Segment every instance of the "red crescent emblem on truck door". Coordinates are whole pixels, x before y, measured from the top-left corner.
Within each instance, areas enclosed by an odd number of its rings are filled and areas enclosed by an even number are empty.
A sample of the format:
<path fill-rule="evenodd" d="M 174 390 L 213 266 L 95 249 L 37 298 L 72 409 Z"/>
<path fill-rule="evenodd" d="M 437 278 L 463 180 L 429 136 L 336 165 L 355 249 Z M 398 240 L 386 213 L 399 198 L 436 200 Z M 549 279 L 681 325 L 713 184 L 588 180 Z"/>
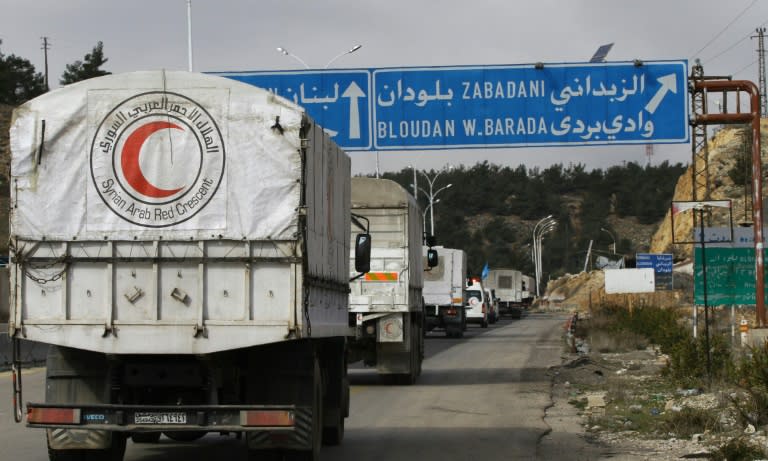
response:
<path fill-rule="evenodd" d="M 128 136 L 122 150 L 121 161 L 121 165 L 125 179 L 130 186 L 139 193 L 149 197 L 158 198 L 163 198 L 171 196 L 182 190 L 184 186 L 174 189 L 165 189 L 159 188 L 152 184 L 144 175 L 141 169 L 140 160 L 140 155 L 142 147 L 148 138 L 157 131 L 164 129 L 175 129 L 184 130 L 179 126 L 170 122 L 158 121 L 154 121 L 141 126 Z"/>

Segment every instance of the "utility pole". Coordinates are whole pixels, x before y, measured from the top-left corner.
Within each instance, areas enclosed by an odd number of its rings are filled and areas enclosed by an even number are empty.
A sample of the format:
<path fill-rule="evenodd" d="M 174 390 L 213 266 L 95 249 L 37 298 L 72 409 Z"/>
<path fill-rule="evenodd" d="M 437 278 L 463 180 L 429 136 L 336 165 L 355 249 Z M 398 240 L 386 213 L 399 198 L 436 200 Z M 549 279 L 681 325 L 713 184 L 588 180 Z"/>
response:
<path fill-rule="evenodd" d="M 766 95 L 766 88 L 767 90 L 766 81 L 765 58 L 764 35 L 766 28 L 764 27 L 756 28 L 757 35 L 750 38 L 758 38 L 758 61 L 759 83 L 758 85 L 760 93 L 760 109 L 761 117 L 764 118 L 768 117 L 768 95 Z"/>
<path fill-rule="evenodd" d="M 193 71 L 193 56 L 192 33 L 192 4 L 191 0 L 187 0 L 187 31 L 188 53 L 188 71 L 191 72 Z"/>
<path fill-rule="evenodd" d="M 50 44 L 47 36 L 41 37 L 43 43 L 41 48 L 44 52 L 44 80 L 46 91 L 50 90 L 49 84 L 48 69 L 48 51 L 50 48 Z"/>
<path fill-rule="evenodd" d="M 653 144 L 646 144 L 645 147 L 645 154 L 647 157 L 647 166 L 650 167 L 651 165 L 651 159 L 654 154 L 654 149 Z"/>

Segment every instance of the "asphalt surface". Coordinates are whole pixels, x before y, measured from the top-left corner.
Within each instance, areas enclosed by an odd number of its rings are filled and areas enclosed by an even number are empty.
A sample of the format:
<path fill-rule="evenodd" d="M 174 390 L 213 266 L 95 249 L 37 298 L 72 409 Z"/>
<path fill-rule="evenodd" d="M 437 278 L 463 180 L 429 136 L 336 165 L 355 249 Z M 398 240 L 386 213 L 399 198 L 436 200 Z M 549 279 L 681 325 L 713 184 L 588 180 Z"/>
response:
<path fill-rule="evenodd" d="M 533 313 L 520 320 L 505 319 L 487 329 L 471 325 L 464 339 L 449 339 L 441 332 L 430 333 L 426 340 L 426 354 L 423 373 L 416 385 L 408 386 L 381 385 L 374 370 L 355 367 L 351 370 L 351 416 L 347 419 L 345 440 L 340 446 L 322 448 L 323 461 L 400 461 L 404 460 L 437 461 L 455 460 L 482 461 L 529 459 L 556 460 L 599 459 L 582 438 L 573 411 L 551 400 L 551 367 L 560 364 L 563 351 L 562 328 L 565 316 Z M 181 461 L 246 459 L 243 444 L 232 435 L 210 434 L 196 443 L 180 444 L 164 437 L 156 444 L 128 444 L 125 461 Z M 3 371 L 0 375 L 0 441 L 3 459 L 18 461 L 47 460 L 44 432 L 12 423 L 10 374 Z M 24 401 L 43 401 L 45 369 L 32 368 L 24 372 Z"/>

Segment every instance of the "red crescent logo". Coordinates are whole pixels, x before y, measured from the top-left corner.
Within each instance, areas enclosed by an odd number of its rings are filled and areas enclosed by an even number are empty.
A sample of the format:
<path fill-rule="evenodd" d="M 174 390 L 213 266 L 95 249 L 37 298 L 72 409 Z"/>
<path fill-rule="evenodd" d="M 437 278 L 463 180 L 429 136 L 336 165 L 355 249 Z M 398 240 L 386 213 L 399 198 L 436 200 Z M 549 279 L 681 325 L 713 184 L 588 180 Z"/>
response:
<path fill-rule="evenodd" d="M 148 181 L 141 170 L 139 159 L 141 149 L 146 140 L 154 133 L 162 129 L 175 129 L 184 130 L 179 126 L 169 122 L 158 121 L 145 124 L 137 129 L 127 137 L 122 151 L 121 160 L 121 165 L 125 179 L 132 188 L 143 195 L 156 198 L 164 198 L 173 195 L 182 190 L 185 186 L 175 189 L 162 189 L 157 187 Z"/>

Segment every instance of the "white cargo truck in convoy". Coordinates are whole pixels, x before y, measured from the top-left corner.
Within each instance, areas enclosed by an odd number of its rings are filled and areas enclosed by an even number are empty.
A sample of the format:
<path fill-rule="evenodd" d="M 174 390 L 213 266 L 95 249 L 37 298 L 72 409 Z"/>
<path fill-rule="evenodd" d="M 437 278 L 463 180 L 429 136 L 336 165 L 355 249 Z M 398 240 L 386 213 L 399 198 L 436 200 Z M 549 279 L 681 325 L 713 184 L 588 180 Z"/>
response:
<path fill-rule="evenodd" d="M 460 249 L 443 248 L 438 246 L 434 248 L 439 253 L 437 265 L 424 273 L 424 282 L 423 293 L 426 316 L 426 327 L 428 331 L 438 328 L 444 329 L 447 337 L 462 337 L 466 324 L 466 316 L 464 305 L 466 278 L 466 253 Z M 423 254 L 425 263 L 428 257 L 428 247 L 423 247 Z"/>
<path fill-rule="evenodd" d="M 11 307 L 9 330 L 16 346 L 21 338 L 51 345 L 47 362 L 45 402 L 26 404 L 26 425 L 46 429 L 50 460 L 121 460 L 129 437 L 136 442 L 156 442 L 162 432 L 176 440 L 192 440 L 210 432 L 239 434 L 245 441 L 249 458 L 318 460 L 321 443 L 339 444 L 350 404 L 347 367 L 350 231 L 350 159 L 300 107 L 265 90 L 224 78 L 185 72 L 148 71 L 93 78 L 45 94 L 16 109 L 11 130 Z M 14 362 L 15 403 L 22 402 L 20 363 Z M 14 415 L 22 420 L 21 407 L 15 404 Z"/>
<path fill-rule="evenodd" d="M 487 289 L 490 289 L 498 305 L 501 315 L 505 314 L 515 318 L 521 318 L 523 309 L 522 300 L 522 291 L 523 277 L 520 271 L 512 269 L 492 269 L 488 272 L 488 276 L 484 282 Z"/>
<path fill-rule="evenodd" d="M 421 212 L 414 198 L 403 187 L 391 180 L 360 177 L 353 177 L 352 182 L 352 207 L 353 219 L 365 222 L 364 226 L 369 227 L 372 240 L 370 259 L 370 271 L 350 283 L 350 325 L 354 326 L 350 336 L 349 353 L 350 363 L 362 360 L 368 366 L 375 366 L 379 375 L 387 381 L 393 381 L 404 384 L 413 384 L 420 374 L 423 357 L 424 308 L 422 295 L 423 279 Z"/>

